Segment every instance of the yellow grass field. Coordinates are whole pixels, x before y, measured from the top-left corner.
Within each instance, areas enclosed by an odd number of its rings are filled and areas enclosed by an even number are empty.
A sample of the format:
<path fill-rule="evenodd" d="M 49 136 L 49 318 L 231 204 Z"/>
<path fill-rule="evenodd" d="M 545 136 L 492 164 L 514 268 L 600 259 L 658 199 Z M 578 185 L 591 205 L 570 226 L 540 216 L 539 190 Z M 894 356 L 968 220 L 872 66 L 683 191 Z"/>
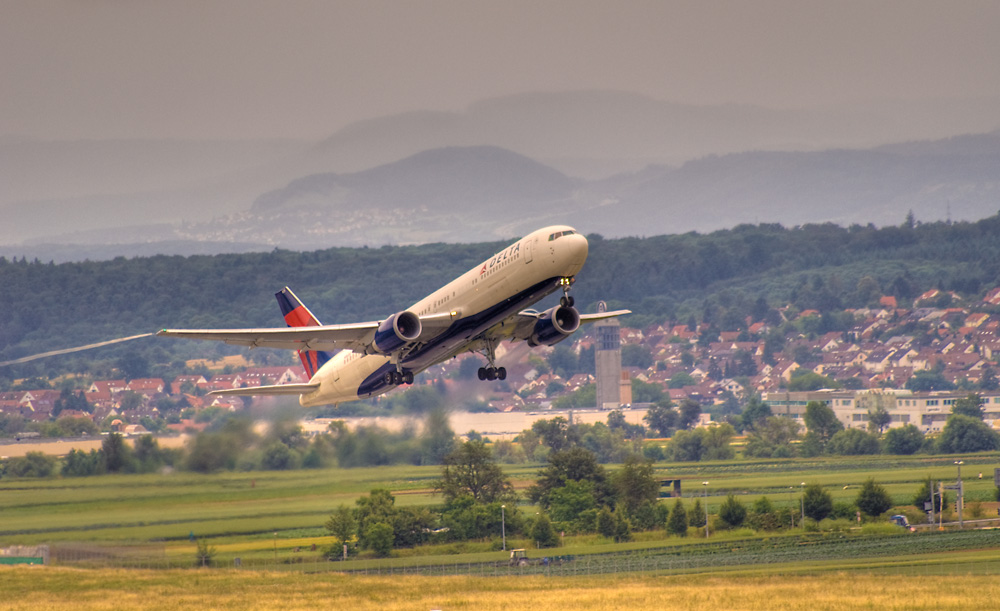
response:
<path fill-rule="evenodd" d="M 228 609 L 426 609 L 528 609 L 532 611 L 568 609 L 575 611 L 619 609 L 723 609 L 728 611 L 802 609 L 813 611 L 868 609 L 908 611 L 971 610 L 993 608 L 1000 597 L 1000 582 L 994 578 L 955 576 L 909 578 L 877 576 L 857 572 L 799 576 L 669 577 L 646 576 L 566 578 L 526 577 L 486 578 L 446 577 L 375 577 L 316 574 L 198 570 L 147 571 L 137 570 L 85 570 L 50 567 L 0 567 L 0 610 L 72 609 L 162 609 L 193 608 Z"/>

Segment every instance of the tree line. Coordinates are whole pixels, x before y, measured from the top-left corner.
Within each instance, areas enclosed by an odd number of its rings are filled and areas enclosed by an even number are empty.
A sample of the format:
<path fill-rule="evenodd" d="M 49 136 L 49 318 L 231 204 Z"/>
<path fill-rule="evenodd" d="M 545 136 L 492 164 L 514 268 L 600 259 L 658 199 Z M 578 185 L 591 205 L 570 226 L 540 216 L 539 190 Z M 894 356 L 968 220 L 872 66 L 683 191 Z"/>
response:
<path fill-rule="evenodd" d="M 696 321 L 738 331 L 748 315 L 758 321 L 776 306 L 790 304 L 801 310 L 815 308 L 829 315 L 818 322 L 835 327 L 840 309 L 870 305 L 881 294 L 893 295 L 904 302 L 933 287 L 973 296 L 1000 284 L 1000 215 L 974 222 L 921 224 L 909 219 L 898 227 L 815 225 L 787 228 L 775 224 L 745 225 L 712 233 L 616 239 L 590 235 L 590 257 L 574 288 L 577 304 L 591 311 L 601 299 L 636 312 L 626 323 L 637 328 L 664 321 Z M 489 244 L 366 248 L 337 248 L 303 253 L 286 251 L 189 257 L 165 256 L 58 264 L 0 258 L 0 312 L 0 361 L 172 327 L 276 326 L 282 323 L 271 294 L 288 284 L 327 323 L 376 319 L 405 307 L 475 265 L 506 244 Z M 36 376 L 51 378 L 65 372 L 104 374 L 126 355 L 137 355 L 156 370 L 191 357 L 239 353 L 236 347 L 150 338 L 85 353 L 69 354 L 0 369 L 0 388 L 8 388 L 14 379 Z"/>

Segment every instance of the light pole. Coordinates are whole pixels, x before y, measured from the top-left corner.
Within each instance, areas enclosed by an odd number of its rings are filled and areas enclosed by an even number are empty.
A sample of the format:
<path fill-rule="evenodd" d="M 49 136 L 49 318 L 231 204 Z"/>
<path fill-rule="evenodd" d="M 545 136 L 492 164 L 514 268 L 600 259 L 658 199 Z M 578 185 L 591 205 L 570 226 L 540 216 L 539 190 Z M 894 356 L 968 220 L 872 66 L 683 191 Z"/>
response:
<path fill-rule="evenodd" d="M 963 512 L 964 500 L 964 489 L 961 474 L 961 466 L 965 462 L 960 460 L 953 463 L 957 465 L 957 473 L 958 479 L 957 483 L 958 503 L 957 501 L 959 517 L 960 529 L 964 528 Z"/>
<path fill-rule="evenodd" d="M 801 523 L 803 528 L 805 528 L 805 524 L 804 519 L 805 521 L 804 506 L 804 490 L 805 482 L 801 482 L 800 486 L 801 492 L 800 500 L 801 506 Z"/>
<path fill-rule="evenodd" d="M 705 534 L 706 540 L 709 536 L 709 525 L 708 521 L 707 498 L 707 487 L 709 483 L 708 481 L 702 481 L 703 489 L 704 508 L 705 524 Z"/>
<path fill-rule="evenodd" d="M 501 505 L 502 521 L 502 540 L 503 546 L 502 548 L 504 552 L 506 550 L 505 537 L 505 505 Z"/>

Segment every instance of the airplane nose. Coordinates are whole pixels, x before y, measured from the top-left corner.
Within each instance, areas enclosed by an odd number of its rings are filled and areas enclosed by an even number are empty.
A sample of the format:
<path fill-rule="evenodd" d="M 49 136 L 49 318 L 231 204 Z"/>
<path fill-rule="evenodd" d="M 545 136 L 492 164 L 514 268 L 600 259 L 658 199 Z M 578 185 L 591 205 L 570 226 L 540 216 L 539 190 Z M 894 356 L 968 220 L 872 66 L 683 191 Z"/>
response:
<path fill-rule="evenodd" d="M 571 265 L 582 267 L 588 255 L 589 249 L 589 245 L 586 237 L 580 234 L 573 234 L 562 238 L 565 242 L 566 261 Z"/>

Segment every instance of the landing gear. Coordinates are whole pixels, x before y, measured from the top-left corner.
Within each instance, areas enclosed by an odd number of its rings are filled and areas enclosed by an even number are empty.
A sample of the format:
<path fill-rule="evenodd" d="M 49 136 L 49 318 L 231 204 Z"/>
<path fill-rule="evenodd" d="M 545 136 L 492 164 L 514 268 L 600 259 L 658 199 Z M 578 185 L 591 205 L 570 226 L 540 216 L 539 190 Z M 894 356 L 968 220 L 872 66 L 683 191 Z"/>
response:
<path fill-rule="evenodd" d="M 505 380 L 507 376 L 507 370 L 503 367 L 496 367 L 495 362 L 496 358 L 495 353 L 495 340 L 485 338 L 484 343 L 485 345 L 482 354 L 487 358 L 487 367 L 479 367 L 478 374 L 479 380 L 491 381 L 498 380 Z"/>
<path fill-rule="evenodd" d="M 507 372 L 504 367 L 494 368 L 496 367 L 481 367 L 478 371 L 478 376 L 480 380 L 486 380 L 490 381 L 497 380 L 506 380 Z"/>
<path fill-rule="evenodd" d="M 571 277 L 566 278 L 562 278 L 559 283 L 563 290 L 564 295 L 560 299 L 560 304 L 564 307 L 573 307 L 575 304 L 575 300 L 570 294 L 570 290 L 575 278 Z"/>
<path fill-rule="evenodd" d="M 383 380 L 386 385 L 393 385 L 397 386 L 405 384 L 407 385 L 412 384 L 414 380 L 414 376 L 412 372 L 394 371 L 384 373 Z"/>

